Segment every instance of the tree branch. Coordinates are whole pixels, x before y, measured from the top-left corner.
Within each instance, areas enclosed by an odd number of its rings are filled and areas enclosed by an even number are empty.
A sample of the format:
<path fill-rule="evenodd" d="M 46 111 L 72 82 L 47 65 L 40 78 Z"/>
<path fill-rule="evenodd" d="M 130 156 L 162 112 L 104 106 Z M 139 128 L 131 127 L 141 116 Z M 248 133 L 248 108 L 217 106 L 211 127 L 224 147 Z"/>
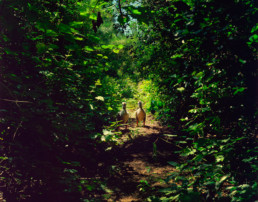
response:
<path fill-rule="evenodd" d="M 20 103 L 33 103 L 29 101 L 22 101 L 16 100 L 2 99 L 0 97 L 0 100 L 11 102 Z"/>
<path fill-rule="evenodd" d="M 122 12 L 121 5 L 121 0 L 118 0 L 118 4 L 120 13 L 123 18 L 124 16 Z"/>

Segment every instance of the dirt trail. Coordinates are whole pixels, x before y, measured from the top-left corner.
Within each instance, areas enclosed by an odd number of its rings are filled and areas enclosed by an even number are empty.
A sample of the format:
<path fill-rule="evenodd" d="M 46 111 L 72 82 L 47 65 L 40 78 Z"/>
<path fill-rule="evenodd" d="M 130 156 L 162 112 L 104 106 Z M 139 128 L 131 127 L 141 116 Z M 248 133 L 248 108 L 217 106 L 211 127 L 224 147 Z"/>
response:
<path fill-rule="evenodd" d="M 144 198 L 153 194 L 154 188 L 161 188 L 167 185 L 159 179 L 163 178 L 168 174 L 176 170 L 166 162 L 170 161 L 174 161 L 178 159 L 178 157 L 175 153 L 176 147 L 172 144 L 166 141 L 164 134 L 172 134 L 167 129 L 159 124 L 159 122 L 155 121 L 151 115 L 147 115 L 146 125 L 144 128 L 140 123 L 140 127 L 136 127 L 135 115 L 130 110 L 131 116 L 129 123 L 129 127 L 127 130 L 123 128 L 121 130 L 123 134 L 123 138 L 124 144 L 122 145 L 117 153 L 117 157 L 119 164 L 115 173 L 108 181 L 108 187 L 114 192 L 110 194 L 108 201 L 119 201 L 124 202 L 143 201 Z M 157 147 L 157 152 L 153 151 L 153 146 L 154 142 Z"/>

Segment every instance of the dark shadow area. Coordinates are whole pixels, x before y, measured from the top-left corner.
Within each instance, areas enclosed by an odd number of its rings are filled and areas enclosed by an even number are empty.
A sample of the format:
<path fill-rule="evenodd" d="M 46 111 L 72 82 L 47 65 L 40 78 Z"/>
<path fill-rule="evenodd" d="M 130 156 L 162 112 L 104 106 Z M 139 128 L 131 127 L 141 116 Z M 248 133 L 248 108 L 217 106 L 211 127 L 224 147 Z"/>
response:
<path fill-rule="evenodd" d="M 164 132 L 165 128 L 154 126 L 148 126 L 148 125 L 143 128 L 146 129 L 146 134 L 134 136 L 133 139 L 126 141 L 123 145 L 115 147 L 114 150 L 113 157 L 117 159 L 117 170 L 107 181 L 108 187 L 112 190 L 114 190 L 113 196 L 115 202 L 126 196 L 134 196 L 139 199 L 140 198 L 144 199 L 144 196 L 139 192 L 140 180 L 148 178 L 149 180 L 150 173 L 144 171 L 148 169 L 152 170 L 156 170 L 160 172 L 165 172 L 169 167 L 168 161 L 181 162 L 182 159 L 175 152 L 180 149 L 173 143 L 177 139 L 165 139 Z M 127 135 L 131 132 L 128 128 L 127 130 L 121 130 L 123 135 Z M 148 134 L 148 131 L 152 131 L 156 129 L 158 133 L 154 133 Z M 155 143 L 156 147 L 156 152 L 153 147 Z M 168 133 L 170 131 L 165 131 Z M 171 170 L 173 169 L 171 165 Z"/>

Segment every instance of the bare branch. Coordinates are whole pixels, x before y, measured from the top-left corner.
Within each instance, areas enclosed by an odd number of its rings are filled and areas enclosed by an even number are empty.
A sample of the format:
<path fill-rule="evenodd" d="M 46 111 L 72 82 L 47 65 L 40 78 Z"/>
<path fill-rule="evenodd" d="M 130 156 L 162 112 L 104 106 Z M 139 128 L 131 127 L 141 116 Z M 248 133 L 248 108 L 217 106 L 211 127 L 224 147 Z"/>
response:
<path fill-rule="evenodd" d="M 0 100 L 11 102 L 15 102 L 16 104 L 19 103 L 31 103 L 33 102 L 27 101 L 22 101 L 16 100 L 2 99 L 0 97 Z"/>
<path fill-rule="evenodd" d="M 118 4 L 120 13 L 123 18 L 124 16 L 122 12 L 121 5 L 121 0 L 118 0 Z"/>

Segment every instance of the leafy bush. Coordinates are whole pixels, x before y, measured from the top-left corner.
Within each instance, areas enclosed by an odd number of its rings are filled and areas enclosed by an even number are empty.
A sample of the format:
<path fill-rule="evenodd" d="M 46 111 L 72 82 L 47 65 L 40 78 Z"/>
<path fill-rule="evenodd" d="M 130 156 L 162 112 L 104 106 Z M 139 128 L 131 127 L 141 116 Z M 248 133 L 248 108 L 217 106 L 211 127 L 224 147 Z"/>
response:
<path fill-rule="evenodd" d="M 181 153 L 187 160 L 185 164 L 178 165 L 178 170 L 182 173 L 177 177 L 171 177 L 183 184 L 178 187 L 171 184 L 171 190 L 163 192 L 169 196 L 160 200 L 186 200 L 192 194 L 205 200 L 218 200 L 224 198 L 226 185 L 235 187 L 231 189 L 231 200 L 254 201 L 255 193 L 255 177 L 256 167 L 253 162 L 255 154 L 254 150 L 255 134 L 254 129 L 255 109 L 255 67 L 256 59 L 254 54 L 256 50 L 254 45 L 257 41 L 254 32 L 257 28 L 255 21 L 256 12 L 253 1 L 230 1 L 226 3 L 222 1 L 155 1 L 149 0 L 139 10 L 143 11 L 134 17 L 140 20 L 149 12 L 154 13 L 142 23 L 142 31 L 147 25 L 151 25 L 147 31 L 143 31 L 141 44 L 134 50 L 140 60 L 138 64 L 139 70 L 145 78 L 151 78 L 153 82 L 158 88 L 157 98 L 147 107 L 153 111 L 157 110 L 159 118 L 176 129 L 181 136 L 181 141 L 186 143 Z M 185 172 L 193 173 L 194 177 L 185 177 Z M 250 184 L 244 187 L 242 191 L 242 184 Z"/>
<path fill-rule="evenodd" d="M 1 23 L 1 47 L 0 51 L 1 67 L 1 93 L 3 89 L 1 104 L 1 148 L 3 163 L 0 167 L 2 175 L 2 182 L 5 186 L 4 194 L 8 201 L 14 201 L 37 197 L 51 196 L 48 200 L 78 200 L 88 186 L 80 184 L 81 173 L 88 173 L 91 166 L 95 167 L 105 147 L 96 140 L 102 132 L 104 125 L 109 125 L 117 111 L 117 107 L 123 95 L 116 94 L 117 90 L 113 83 L 111 63 L 106 55 L 115 57 L 124 46 L 111 46 L 100 44 L 101 38 L 95 34 L 92 25 L 92 20 L 101 20 L 102 7 L 107 4 L 105 2 L 83 1 L 50 1 L 46 0 L 30 2 L 29 1 L 0 1 Z M 98 17 L 92 10 L 99 10 Z"/>

